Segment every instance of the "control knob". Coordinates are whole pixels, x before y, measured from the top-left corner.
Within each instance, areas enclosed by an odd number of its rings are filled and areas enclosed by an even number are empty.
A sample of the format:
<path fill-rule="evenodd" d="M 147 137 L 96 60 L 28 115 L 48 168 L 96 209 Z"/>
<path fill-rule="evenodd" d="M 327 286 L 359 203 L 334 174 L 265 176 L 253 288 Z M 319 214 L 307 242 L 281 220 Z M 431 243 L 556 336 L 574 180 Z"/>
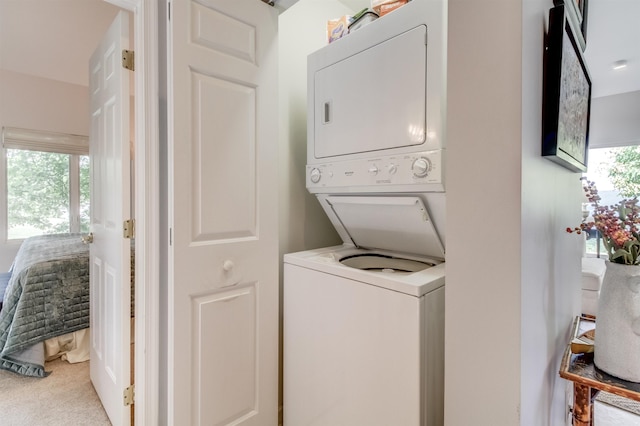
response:
<path fill-rule="evenodd" d="M 423 178 L 427 176 L 431 168 L 431 161 L 426 158 L 422 157 L 415 160 L 412 165 L 412 169 L 414 176 Z"/>
<path fill-rule="evenodd" d="M 317 168 L 313 168 L 310 173 L 310 179 L 313 184 L 314 182 L 314 184 L 319 182 L 321 178 L 321 173 L 319 169 Z"/>
<path fill-rule="evenodd" d="M 368 170 L 369 173 L 376 176 L 379 171 L 378 167 L 374 164 L 375 165 L 370 166 Z"/>

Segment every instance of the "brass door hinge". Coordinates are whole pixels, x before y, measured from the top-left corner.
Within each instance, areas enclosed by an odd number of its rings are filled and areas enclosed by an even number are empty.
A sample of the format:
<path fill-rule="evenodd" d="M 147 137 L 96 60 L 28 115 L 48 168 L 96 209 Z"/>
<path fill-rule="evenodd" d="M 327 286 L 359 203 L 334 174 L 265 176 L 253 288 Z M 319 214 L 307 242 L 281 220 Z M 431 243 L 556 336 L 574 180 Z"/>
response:
<path fill-rule="evenodd" d="M 123 237 L 127 239 L 131 239 L 134 237 L 135 229 L 135 222 L 132 218 L 123 222 Z"/>
<path fill-rule="evenodd" d="M 123 400 L 124 406 L 129 406 L 134 404 L 135 389 L 135 385 L 131 385 L 124 389 L 123 396 Z"/>
<path fill-rule="evenodd" d="M 126 49 L 122 51 L 122 66 L 126 69 L 133 71 L 134 71 L 134 51 L 126 50 Z"/>

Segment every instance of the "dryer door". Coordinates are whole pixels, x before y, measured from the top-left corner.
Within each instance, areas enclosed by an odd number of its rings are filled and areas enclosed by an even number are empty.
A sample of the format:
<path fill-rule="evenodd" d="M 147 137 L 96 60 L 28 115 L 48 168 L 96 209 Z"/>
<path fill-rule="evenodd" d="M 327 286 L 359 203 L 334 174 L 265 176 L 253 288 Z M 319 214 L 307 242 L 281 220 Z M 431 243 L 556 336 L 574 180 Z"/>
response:
<path fill-rule="evenodd" d="M 426 118 L 426 44 L 427 30 L 425 25 L 417 27 L 310 74 L 309 86 L 314 100 L 313 122 L 308 124 L 314 127 L 314 158 L 322 158 L 424 144 L 425 140 Z M 346 43 L 350 40 L 339 40 Z"/>
<path fill-rule="evenodd" d="M 445 260 L 444 247 L 437 233 L 426 207 L 421 198 L 414 196 L 328 196 L 320 200 L 331 221 L 345 242 L 352 243 L 358 247 L 383 250 L 417 255 L 439 260 Z"/>

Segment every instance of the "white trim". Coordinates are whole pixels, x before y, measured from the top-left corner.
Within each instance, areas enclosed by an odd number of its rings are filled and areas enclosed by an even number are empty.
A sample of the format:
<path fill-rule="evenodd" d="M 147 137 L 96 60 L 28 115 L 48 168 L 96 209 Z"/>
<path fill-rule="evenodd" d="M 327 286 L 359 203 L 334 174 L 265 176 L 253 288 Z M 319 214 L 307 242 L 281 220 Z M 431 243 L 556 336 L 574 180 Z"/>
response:
<path fill-rule="evenodd" d="M 151 0 L 105 0 L 134 14 L 134 48 L 136 52 L 135 91 L 135 205 L 136 218 L 135 277 L 135 396 L 135 425 L 158 424 L 159 404 L 158 398 L 159 380 L 159 253 L 159 155 L 158 147 L 159 141 L 158 72 L 158 2 Z"/>
<path fill-rule="evenodd" d="M 78 155 L 72 155 L 69 159 L 69 191 L 70 189 L 69 197 L 69 231 L 75 233 L 80 232 L 80 195 L 81 191 L 80 184 L 80 169 L 79 165 L 80 159 Z"/>
<path fill-rule="evenodd" d="M 0 240 L 6 247 L 13 242 L 13 244 L 22 244 L 15 241 L 8 241 L 8 208 L 7 197 L 8 193 L 7 182 L 7 175 L 6 171 L 7 165 L 6 150 L 2 149 L 0 151 L 1 155 L 0 162 L 0 195 L 1 193 L 0 202 Z"/>
<path fill-rule="evenodd" d="M 136 312 L 142 312 L 142 319 L 136 322 L 136 341 L 143 340 L 145 351 L 136 351 L 136 365 L 143 368 L 136 368 L 136 393 L 142 397 L 143 407 L 137 404 L 135 423 L 140 425 L 159 424 L 159 352 L 160 348 L 159 339 L 160 330 L 159 325 L 159 273 L 160 269 L 159 254 L 159 204 L 159 116 L 158 75 L 159 71 L 158 50 L 158 2 L 153 0 L 137 0 L 138 6 L 135 24 L 135 47 L 137 55 L 136 90 L 135 106 L 136 122 L 143 124 L 136 126 L 136 182 L 140 182 L 136 195 L 136 210 L 138 234 L 136 238 L 136 246 L 140 243 L 143 262 L 136 271 Z"/>

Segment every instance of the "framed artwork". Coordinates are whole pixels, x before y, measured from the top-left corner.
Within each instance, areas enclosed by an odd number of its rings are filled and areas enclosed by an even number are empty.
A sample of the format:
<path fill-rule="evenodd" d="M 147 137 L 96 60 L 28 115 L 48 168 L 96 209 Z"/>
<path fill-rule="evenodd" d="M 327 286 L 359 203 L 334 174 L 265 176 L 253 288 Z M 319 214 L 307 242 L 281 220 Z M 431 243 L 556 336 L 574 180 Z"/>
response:
<path fill-rule="evenodd" d="M 542 155 L 574 172 L 586 172 L 588 145 L 592 83 L 572 22 L 568 17 L 565 4 L 551 8 L 549 15 L 549 25 L 546 41 L 544 60 L 543 95 L 542 128 Z"/>
<path fill-rule="evenodd" d="M 576 38 L 583 52 L 585 51 L 586 47 L 588 4 L 589 0 L 554 0 L 554 5 L 556 6 L 565 4 L 566 9 L 566 13 L 576 29 Z"/>

